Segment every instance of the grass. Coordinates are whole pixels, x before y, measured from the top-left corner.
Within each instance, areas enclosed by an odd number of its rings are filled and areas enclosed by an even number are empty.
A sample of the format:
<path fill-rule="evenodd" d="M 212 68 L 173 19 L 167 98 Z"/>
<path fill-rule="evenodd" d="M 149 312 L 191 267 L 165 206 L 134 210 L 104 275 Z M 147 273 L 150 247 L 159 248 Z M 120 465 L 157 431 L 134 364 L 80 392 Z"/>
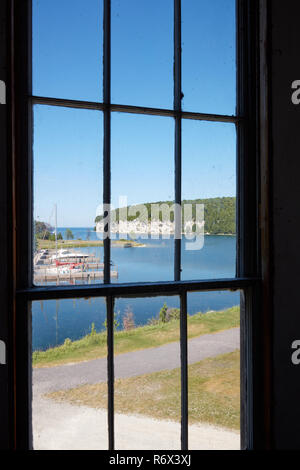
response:
<path fill-rule="evenodd" d="M 107 356 L 107 344 L 106 331 L 96 333 L 93 329 L 90 334 L 79 340 L 73 341 L 67 339 L 63 345 L 43 351 L 37 351 L 33 352 L 33 366 L 38 367 L 46 367 L 65 364 L 67 363 L 85 361 Z M 119 331 L 115 331 L 114 341 L 116 354 L 120 354 L 137 350 L 156 347 L 172 342 L 179 341 L 179 320 L 173 320 L 166 323 L 162 323 L 135 328 L 128 331 L 123 330 Z M 188 334 L 190 338 L 239 326 L 239 307 L 235 306 L 226 310 L 206 313 L 198 313 L 192 316 L 188 316 Z"/>
<path fill-rule="evenodd" d="M 58 249 L 64 248 L 87 247 L 99 246 L 103 246 L 103 240 L 58 240 L 57 245 Z M 55 249 L 56 246 L 55 241 L 38 239 L 37 242 L 37 250 L 44 249 Z M 122 246 L 126 243 L 130 243 L 131 246 L 135 247 L 139 246 L 143 246 L 143 244 L 130 240 L 111 240 L 112 246 Z"/>
<path fill-rule="evenodd" d="M 189 424 L 206 423 L 231 429 L 238 430 L 240 425 L 240 359 L 239 350 L 234 352 L 203 360 L 188 367 L 189 387 Z M 165 419 L 180 422 L 180 369 L 175 369 L 124 379 L 115 380 L 115 413 L 142 415 L 158 419 Z M 107 409 L 107 387 L 106 382 L 94 385 L 84 385 L 77 388 L 52 393 L 46 396 L 57 401 L 103 409 Z"/>

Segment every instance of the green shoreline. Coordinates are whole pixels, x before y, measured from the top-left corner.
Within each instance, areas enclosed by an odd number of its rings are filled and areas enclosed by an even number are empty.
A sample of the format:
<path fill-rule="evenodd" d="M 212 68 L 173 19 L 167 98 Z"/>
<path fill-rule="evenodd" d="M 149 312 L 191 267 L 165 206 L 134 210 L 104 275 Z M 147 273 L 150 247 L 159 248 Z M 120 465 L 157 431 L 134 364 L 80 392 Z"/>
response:
<path fill-rule="evenodd" d="M 73 341 L 67 338 L 63 345 L 48 349 L 44 351 L 34 351 L 32 357 L 34 367 L 48 367 L 90 360 L 107 356 L 107 335 L 106 331 L 96 332 L 93 326 L 90 333 L 79 340 Z M 115 354 L 122 354 L 128 352 L 161 346 L 161 345 L 179 341 L 180 323 L 178 319 L 173 319 L 166 322 L 157 321 L 155 324 L 135 327 L 129 330 L 117 330 L 114 334 L 114 338 Z M 187 318 L 188 330 L 188 337 L 191 338 L 232 328 L 239 326 L 240 318 L 240 309 L 238 305 L 225 310 L 203 313 L 199 312 Z"/>
<path fill-rule="evenodd" d="M 93 247 L 103 247 L 103 240 L 59 240 L 57 243 L 57 249 L 68 248 Z M 126 245 L 132 247 L 145 247 L 146 245 L 142 243 L 131 240 L 111 240 L 111 246 L 118 246 L 118 247 Z M 56 247 L 55 241 L 47 240 L 37 239 L 37 250 L 44 249 L 55 249 Z M 230 233 L 226 234 L 222 233 L 214 234 L 209 233 L 205 233 L 204 236 L 236 236 L 236 234 Z"/>
<path fill-rule="evenodd" d="M 96 241 L 84 240 L 61 240 L 57 242 L 57 249 L 66 248 L 94 247 L 103 247 L 103 240 Z M 134 241 L 128 240 L 112 240 L 111 243 L 112 246 L 122 246 L 129 245 L 132 247 L 144 247 L 145 245 L 141 243 Z M 37 250 L 44 249 L 55 249 L 56 245 L 55 241 L 38 239 L 37 244 Z"/>

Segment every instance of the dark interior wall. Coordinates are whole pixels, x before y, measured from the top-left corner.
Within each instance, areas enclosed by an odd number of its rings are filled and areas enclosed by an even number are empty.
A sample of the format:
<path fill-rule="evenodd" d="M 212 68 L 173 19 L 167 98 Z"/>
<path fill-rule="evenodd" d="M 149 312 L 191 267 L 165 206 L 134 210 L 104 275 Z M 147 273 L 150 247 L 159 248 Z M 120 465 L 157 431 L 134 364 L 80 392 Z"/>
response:
<path fill-rule="evenodd" d="M 271 0 L 271 7 L 271 94 L 272 116 L 271 131 L 273 178 L 272 186 L 273 222 L 273 247 L 274 251 L 273 264 L 274 273 L 273 306 L 273 388 L 274 392 L 273 419 L 274 444 L 276 448 L 300 448 L 300 365 L 293 365 L 291 357 L 294 350 L 291 346 L 294 340 L 300 339 L 300 181 L 300 105 L 294 105 L 291 99 L 292 91 L 291 86 L 293 81 L 300 80 L 300 4 L 299 0 Z"/>
<path fill-rule="evenodd" d="M 291 87 L 293 81 L 300 80 L 300 0 L 270 0 L 269 4 L 270 8 L 270 37 L 271 41 L 270 68 L 271 79 L 270 98 L 271 133 L 272 193 L 271 201 L 272 205 L 273 283 L 273 385 L 272 428 L 275 448 L 300 448 L 300 365 L 293 364 L 291 358 L 293 353 L 292 344 L 295 340 L 300 340 L 300 278 L 299 261 L 300 216 L 298 207 L 300 200 L 300 105 L 293 105 L 291 98 L 293 91 Z M 9 23 L 7 15 L 7 5 L 11 2 L 2 0 L 0 4 L 0 80 L 7 82 L 7 105 L 0 104 L 0 243 L 2 256 L 0 266 L 0 340 L 11 346 L 9 332 L 9 323 L 11 319 L 9 297 L 11 282 L 9 267 L 11 262 L 9 253 L 10 247 L 8 235 L 11 229 L 8 215 L 10 204 L 9 197 L 10 171 L 9 148 L 9 127 L 10 123 L 9 104 L 8 48 L 7 39 Z M 0 449 L 9 448 L 12 444 L 12 391 L 9 387 L 10 379 L 11 358 L 8 353 L 7 365 L 0 365 Z"/>
<path fill-rule="evenodd" d="M 10 431 L 12 428 L 11 410 L 10 406 L 12 402 L 11 390 L 9 389 L 10 379 L 9 369 L 11 364 L 11 358 L 8 351 L 10 346 L 9 335 L 9 322 L 11 318 L 8 301 L 9 291 L 9 267 L 11 264 L 9 258 L 8 225 L 9 202 L 8 199 L 8 177 L 9 167 L 8 163 L 9 127 L 10 122 L 9 103 L 9 74 L 7 46 L 9 24 L 8 19 L 8 2 L 2 0 L 0 3 L 0 80 L 6 84 L 6 104 L 0 104 L 0 243 L 1 251 L 0 274 L 0 340 L 4 341 L 6 346 L 7 358 L 6 364 L 0 364 L 0 449 L 4 449 L 9 447 L 11 435 Z"/>

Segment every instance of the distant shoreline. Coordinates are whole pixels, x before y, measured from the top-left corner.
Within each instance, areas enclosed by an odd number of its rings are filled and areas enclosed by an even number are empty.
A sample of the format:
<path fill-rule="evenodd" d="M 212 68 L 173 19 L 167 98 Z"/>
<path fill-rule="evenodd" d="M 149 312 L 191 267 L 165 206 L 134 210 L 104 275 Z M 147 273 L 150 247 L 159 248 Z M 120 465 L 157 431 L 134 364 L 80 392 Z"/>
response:
<path fill-rule="evenodd" d="M 68 248 L 92 247 L 103 247 L 103 240 L 59 240 L 57 243 L 57 249 Z M 132 247 L 144 247 L 145 245 L 141 243 L 131 240 L 111 240 L 112 246 L 122 246 L 129 245 Z M 38 249 L 55 249 L 56 245 L 55 241 L 38 239 Z"/>
<path fill-rule="evenodd" d="M 220 233 L 216 234 L 206 233 L 203 235 L 208 236 L 236 236 L 236 233 Z"/>
<path fill-rule="evenodd" d="M 81 240 L 76 239 L 72 240 L 59 240 L 57 243 L 57 249 L 68 248 L 93 247 L 103 247 L 103 240 Z M 118 240 L 116 239 L 111 239 L 111 247 L 116 246 L 120 247 L 124 246 L 137 247 L 145 247 L 146 244 L 129 238 L 127 239 Z M 56 245 L 55 241 L 38 239 L 38 249 L 55 249 Z M 237 234 L 215 234 L 205 233 L 204 236 L 228 236 L 233 237 Z M 148 238 L 145 238 L 145 243 L 149 239 L 151 239 L 151 234 L 148 234 Z M 146 234 L 137 234 L 137 239 L 139 235 L 140 236 Z M 163 240 L 163 233 L 158 235 L 162 235 Z M 170 234 L 171 236 L 174 234 Z"/>

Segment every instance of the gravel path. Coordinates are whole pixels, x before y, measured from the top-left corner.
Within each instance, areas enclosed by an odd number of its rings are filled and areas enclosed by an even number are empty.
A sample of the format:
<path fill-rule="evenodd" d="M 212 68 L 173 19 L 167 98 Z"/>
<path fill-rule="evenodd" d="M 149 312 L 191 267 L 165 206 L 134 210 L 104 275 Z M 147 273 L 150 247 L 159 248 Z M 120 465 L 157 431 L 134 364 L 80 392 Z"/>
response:
<path fill-rule="evenodd" d="M 93 384 L 107 380 L 107 358 L 103 358 L 94 360 L 78 363 L 46 368 L 37 368 L 33 370 L 33 390 L 35 395 L 39 395 L 58 390 L 73 388 L 83 384 Z M 124 378 L 180 367 L 180 346 L 178 342 L 168 344 L 158 347 L 123 354 L 115 356 L 115 378 Z M 213 357 L 239 349 L 240 345 L 240 332 L 238 327 L 220 332 L 199 336 L 188 341 L 188 359 L 189 365 L 209 357 Z"/>
<path fill-rule="evenodd" d="M 41 396 L 48 392 L 76 387 L 81 384 L 93 384 L 107 379 L 107 362 L 105 358 L 86 362 L 33 370 L 33 436 L 34 450 L 96 450 L 107 449 L 107 410 L 98 410 L 82 406 L 76 406 L 65 403 L 57 403 Z M 165 420 L 160 421 L 147 417 L 121 414 L 115 413 L 116 449 L 121 450 L 139 450 L 180 449 L 180 424 Z M 180 350 L 179 343 L 172 343 L 157 348 L 149 349 L 123 354 L 115 357 L 115 378 L 123 378 L 168 369 L 180 367 Z M 238 327 L 218 333 L 205 335 L 189 340 L 188 345 L 188 362 L 191 364 L 207 358 L 230 352 L 240 348 Z M 239 433 L 205 424 L 189 426 L 189 449 L 216 449 L 239 449 L 240 443 Z"/>
<path fill-rule="evenodd" d="M 107 429 L 107 410 L 98 410 L 82 406 L 74 406 L 67 403 L 56 403 L 49 400 L 42 400 L 43 404 L 42 414 L 33 413 L 34 449 L 39 450 L 107 450 L 108 446 Z M 180 423 L 163 420 L 159 421 L 148 417 L 121 414 L 115 413 L 115 449 L 120 450 L 180 450 Z M 203 424 L 189 426 L 189 450 L 240 450 L 240 437 L 238 432 L 233 431 L 209 425 Z M 101 456 L 99 462 L 101 463 Z"/>

